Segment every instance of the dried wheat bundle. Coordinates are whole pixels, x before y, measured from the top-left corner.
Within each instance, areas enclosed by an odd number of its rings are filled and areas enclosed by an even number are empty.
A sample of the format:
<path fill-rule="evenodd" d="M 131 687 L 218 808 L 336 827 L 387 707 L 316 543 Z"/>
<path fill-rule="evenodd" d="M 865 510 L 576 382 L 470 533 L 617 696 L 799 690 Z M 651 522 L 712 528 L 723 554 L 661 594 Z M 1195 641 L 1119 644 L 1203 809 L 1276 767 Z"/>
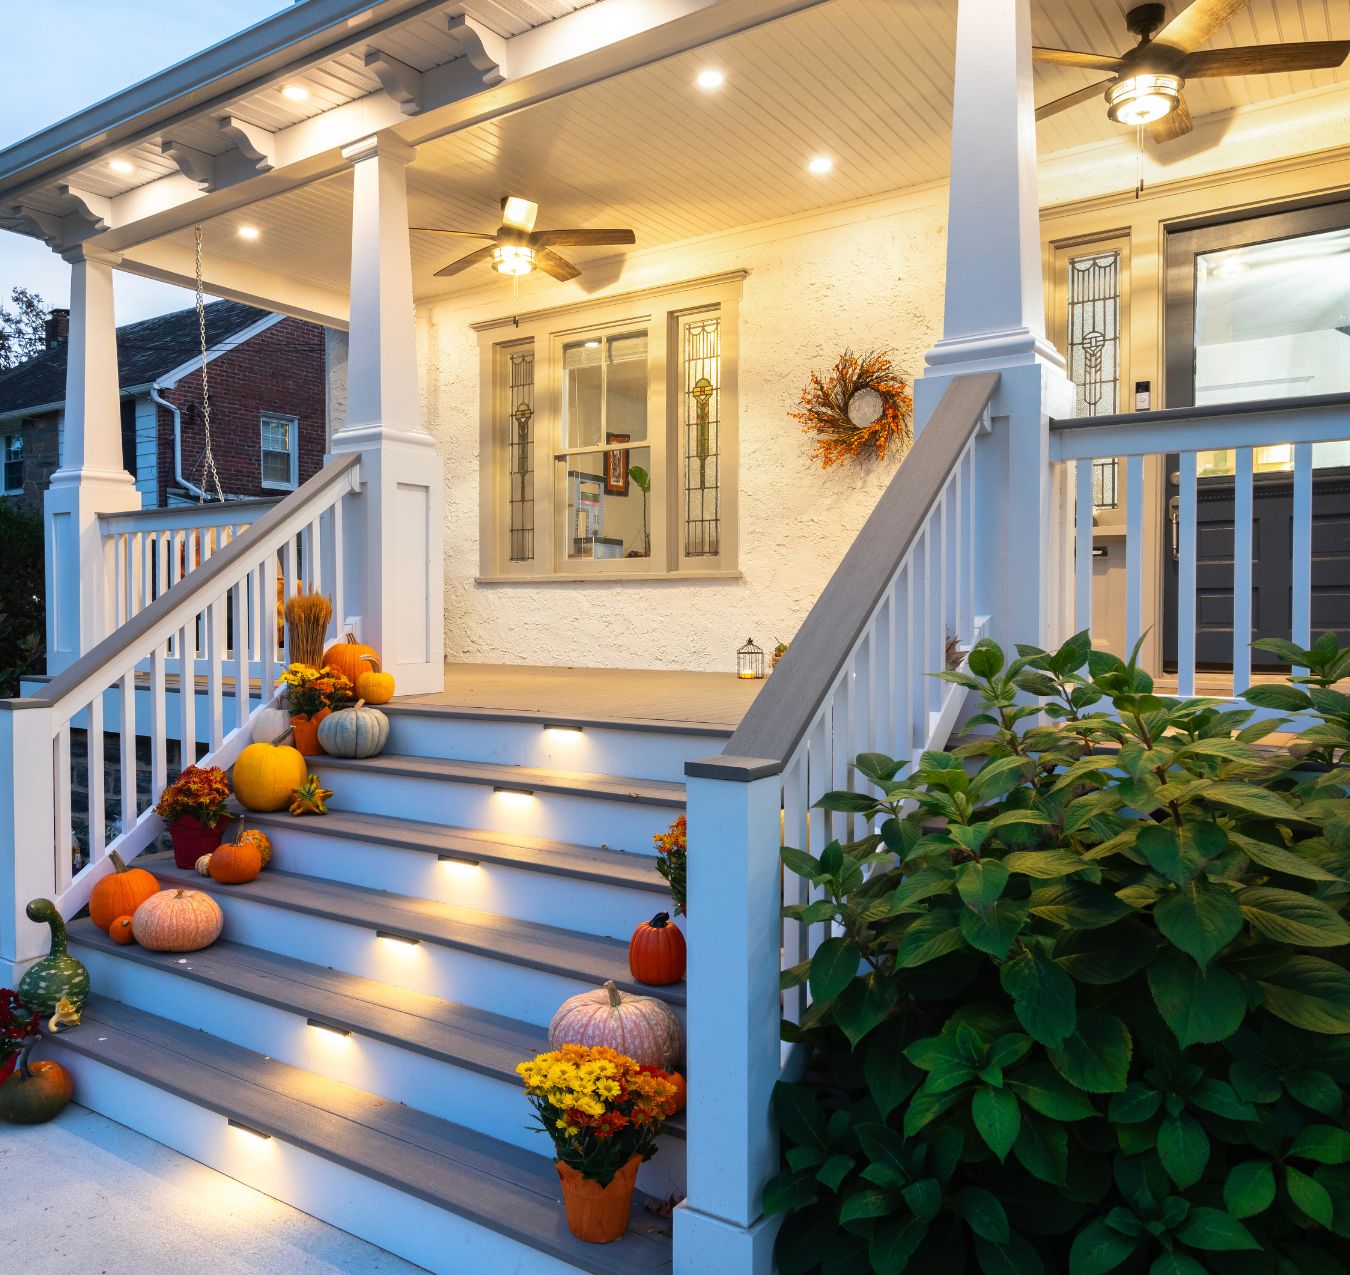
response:
<path fill-rule="evenodd" d="M 321 666 L 326 636 L 333 611 L 332 605 L 328 598 L 319 593 L 300 593 L 285 602 L 285 616 L 289 638 L 288 649 L 290 662 L 303 664 L 317 669 Z"/>

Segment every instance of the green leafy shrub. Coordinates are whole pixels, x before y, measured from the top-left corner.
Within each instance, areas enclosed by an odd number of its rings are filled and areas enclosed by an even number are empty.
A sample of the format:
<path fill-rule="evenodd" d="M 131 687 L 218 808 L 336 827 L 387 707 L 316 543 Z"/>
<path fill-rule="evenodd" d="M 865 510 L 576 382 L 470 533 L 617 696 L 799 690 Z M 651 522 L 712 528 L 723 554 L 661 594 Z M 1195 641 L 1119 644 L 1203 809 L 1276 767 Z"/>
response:
<path fill-rule="evenodd" d="M 0 501 L 0 552 L 7 567 L 0 575 L 0 698 L 18 696 L 20 678 L 29 672 L 40 671 L 45 653 L 45 594 L 42 517 L 8 502 Z"/>
<path fill-rule="evenodd" d="M 1298 756 L 1254 746 L 1287 723 L 1221 701 L 1161 697 L 1138 665 L 1096 651 L 1081 633 L 1052 654 L 1024 646 L 1010 663 L 992 641 L 977 644 L 964 671 L 938 674 L 982 697 L 981 737 L 949 752 L 924 753 L 913 770 L 876 753 L 857 758 L 856 773 L 881 795 L 835 792 L 819 803 L 847 834 L 814 855 L 784 847 L 785 868 L 810 880 L 816 901 L 784 910 L 803 924 L 832 923 L 810 961 L 783 974 L 785 987 L 809 983 L 811 1003 L 800 1025 L 784 1024 L 784 1038 L 806 1046 L 806 1075 L 774 1091 L 785 1165 L 765 1190 L 765 1209 L 788 1212 L 776 1248 L 780 1273 L 941 1272 L 1197 1275 L 1339 1275 L 1350 1268 L 1350 1134 L 1344 1129 L 1350 1069 L 1350 923 L 1350 821 L 1342 756 L 1350 741 L 1350 698 L 1329 687 L 1350 665 L 1333 638 L 1284 656 L 1309 669 L 1298 684 L 1254 690 L 1251 700 L 1314 715 Z"/>

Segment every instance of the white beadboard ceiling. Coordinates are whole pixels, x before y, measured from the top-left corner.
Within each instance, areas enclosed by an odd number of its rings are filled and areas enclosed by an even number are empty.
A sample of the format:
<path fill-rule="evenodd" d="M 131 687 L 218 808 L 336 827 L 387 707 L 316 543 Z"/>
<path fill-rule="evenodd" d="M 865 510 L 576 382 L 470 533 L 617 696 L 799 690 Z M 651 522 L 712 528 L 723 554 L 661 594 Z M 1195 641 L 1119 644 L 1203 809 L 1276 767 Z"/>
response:
<path fill-rule="evenodd" d="M 946 177 L 955 8 L 951 0 L 837 0 L 718 43 L 424 145 L 409 173 L 412 223 L 489 232 L 497 226 L 500 196 L 510 191 L 541 205 L 538 227 L 627 226 L 635 230 L 639 249 L 666 244 L 885 193 Z M 350 178 L 342 175 L 217 219 L 207 226 L 207 253 L 274 268 L 297 280 L 345 293 L 348 265 Z M 1205 47 L 1350 37 L 1350 0 L 1256 0 Z M 1033 35 L 1037 44 L 1106 52 L 1121 52 L 1133 42 L 1123 23 L 1132 0 L 1033 0 Z M 1350 69 L 1191 82 L 1185 90 L 1194 116 L 1350 81 Z M 448 280 L 432 278 L 436 269 L 477 246 L 472 240 L 413 234 L 414 277 L 419 299 L 481 286 L 491 278 L 483 265 Z M 1038 127 L 1042 154 L 1107 140 L 1120 134 L 1096 101 L 1077 106 Z M 1093 73 L 1038 65 L 1036 99 L 1044 102 L 1092 81 Z M 712 65 L 726 72 L 724 87 L 706 94 L 692 84 L 699 70 Z M 833 156 L 835 168 L 825 179 L 809 176 L 804 165 L 817 152 Z M 578 263 L 614 255 L 613 248 L 565 250 Z M 260 228 L 260 238 L 247 243 L 236 235 L 244 222 Z M 190 249 L 191 232 L 181 232 L 172 242 Z"/>

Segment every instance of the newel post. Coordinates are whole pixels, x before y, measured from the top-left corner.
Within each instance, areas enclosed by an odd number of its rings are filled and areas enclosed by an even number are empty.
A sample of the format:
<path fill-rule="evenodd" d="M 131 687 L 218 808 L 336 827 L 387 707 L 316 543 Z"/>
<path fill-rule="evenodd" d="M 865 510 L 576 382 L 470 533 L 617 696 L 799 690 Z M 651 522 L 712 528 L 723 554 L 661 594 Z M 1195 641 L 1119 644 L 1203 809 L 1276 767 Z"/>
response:
<path fill-rule="evenodd" d="M 123 468 L 117 347 L 113 297 L 113 260 L 76 247 L 63 254 L 72 266 L 63 440 L 59 467 L 53 474 L 44 497 L 47 663 L 49 674 L 64 669 L 108 635 L 111 619 L 109 564 L 98 522 L 99 514 L 139 509 L 142 501 L 132 476 Z"/>
<path fill-rule="evenodd" d="M 923 428 L 952 376 L 994 369 L 1002 375 L 990 409 L 992 429 L 979 440 L 976 457 L 976 614 L 990 617 L 990 634 L 1006 645 L 1019 641 L 1046 645 L 1064 637 L 1064 521 L 1073 513 L 1049 460 L 1049 418 L 1071 414 L 1073 398 L 1063 359 L 1046 335 L 1038 202 L 1029 0 L 958 0 L 943 337 L 925 354 L 926 371 L 916 385 L 916 428 Z"/>
<path fill-rule="evenodd" d="M 775 761 L 717 756 L 686 764 L 689 842 L 688 895 L 688 1194 L 675 1213 L 674 1275 L 769 1275 L 779 1217 L 764 1218 L 760 1203 L 763 1186 L 778 1169 L 778 1146 L 770 1115 L 771 1092 L 780 1072 L 780 921 L 781 765 Z"/>
<path fill-rule="evenodd" d="M 359 452 L 361 491 L 353 502 L 353 516 L 344 520 L 344 558 L 349 612 L 359 618 L 359 638 L 380 650 L 385 669 L 395 675 L 400 693 L 426 693 L 444 688 L 443 466 L 421 417 L 407 204 L 406 169 L 415 152 L 393 136 L 377 136 L 344 148 L 343 154 L 353 165 L 353 196 L 347 422 L 332 438 L 332 453 Z"/>
<path fill-rule="evenodd" d="M 45 706 L 26 707 L 27 700 L 4 700 L 0 702 L 0 985 L 13 987 L 27 966 L 46 953 L 46 928 L 30 921 L 25 914 L 26 903 L 37 897 L 54 897 L 58 890 L 54 855 L 53 712 Z"/>

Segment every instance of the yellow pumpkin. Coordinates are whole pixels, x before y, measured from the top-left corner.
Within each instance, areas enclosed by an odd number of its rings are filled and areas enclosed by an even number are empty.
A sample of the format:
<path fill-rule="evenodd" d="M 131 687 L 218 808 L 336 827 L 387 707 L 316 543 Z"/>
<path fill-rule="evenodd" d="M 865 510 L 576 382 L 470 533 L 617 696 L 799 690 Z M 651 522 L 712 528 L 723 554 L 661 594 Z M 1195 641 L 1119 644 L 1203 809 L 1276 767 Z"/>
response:
<path fill-rule="evenodd" d="M 354 633 L 348 632 L 345 642 L 332 645 L 322 654 L 323 665 L 338 671 L 354 683 L 365 669 L 364 658 L 378 654 L 371 647 L 357 642 Z"/>
<path fill-rule="evenodd" d="M 372 654 L 360 656 L 362 660 L 370 664 L 370 669 L 359 674 L 355 680 L 356 695 L 370 704 L 377 705 L 387 703 L 392 699 L 395 691 L 395 681 L 393 675 L 383 671 L 378 657 Z"/>
<path fill-rule="evenodd" d="M 235 763 L 233 771 L 234 795 L 245 808 L 257 811 L 278 811 L 289 805 L 292 790 L 304 782 L 307 771 L 306 759 L 302 753 L 288 745 L 253 743 L 244 748 Z"/>

